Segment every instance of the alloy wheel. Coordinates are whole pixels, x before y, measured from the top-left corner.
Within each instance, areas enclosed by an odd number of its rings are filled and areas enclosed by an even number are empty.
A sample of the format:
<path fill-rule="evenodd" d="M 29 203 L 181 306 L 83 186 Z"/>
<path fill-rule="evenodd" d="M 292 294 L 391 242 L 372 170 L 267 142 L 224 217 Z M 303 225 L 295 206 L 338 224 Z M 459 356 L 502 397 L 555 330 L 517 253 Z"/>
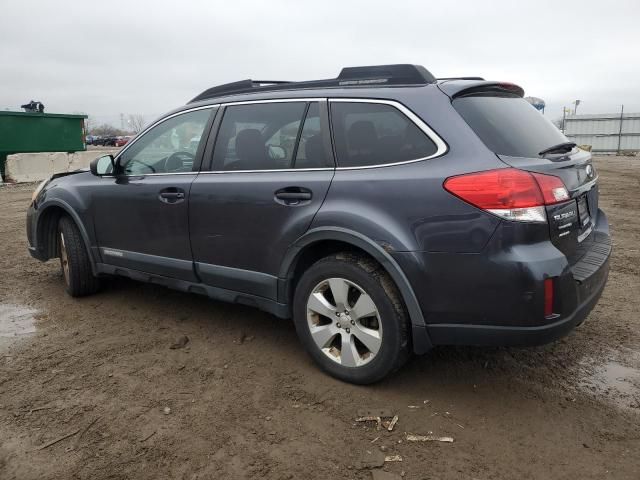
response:
<path fill-rule="evenodd" d="M 382 326 L 378 309 L 370 296 L 363 288 L 351 281 L 341 278 L 329 278 L 319 283 L 312 291 L 307 302 L 307 323 L 314 343 L 328 358 L 345 367 L 359 367 L 373 361 L 382 346 Z"/>
<path fill-rule="evenodd" d="M 66 283 L 68 286 L 70 277 L 69 272 L 69 264 L 64 235 L 60 230 L 60 259 L 64 277 Z"/>

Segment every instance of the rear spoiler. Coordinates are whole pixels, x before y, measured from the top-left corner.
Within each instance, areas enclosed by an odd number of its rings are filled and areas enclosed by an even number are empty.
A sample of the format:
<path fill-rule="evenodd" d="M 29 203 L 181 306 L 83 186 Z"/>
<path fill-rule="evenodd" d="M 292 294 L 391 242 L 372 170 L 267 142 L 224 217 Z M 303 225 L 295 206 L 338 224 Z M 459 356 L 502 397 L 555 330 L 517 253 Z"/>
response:
<path fill-rule="evenodd" d="M 437 83 L 440 90 L 453 99 L 462 96 L 488 94 L 492 93 L 497 94 L 515 95 L 520 97 L 524 97 L 524 89 L 516 84 L 505 82 L 486 81 L 464 80 L 453 80 Z"/>

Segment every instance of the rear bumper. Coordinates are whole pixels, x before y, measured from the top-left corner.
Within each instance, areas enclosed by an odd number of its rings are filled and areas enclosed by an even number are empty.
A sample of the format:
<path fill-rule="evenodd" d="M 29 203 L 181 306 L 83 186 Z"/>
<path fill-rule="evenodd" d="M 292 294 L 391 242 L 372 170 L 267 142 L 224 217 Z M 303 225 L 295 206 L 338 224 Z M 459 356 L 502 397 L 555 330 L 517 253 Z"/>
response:
<path fill-rule="evenodd" d="M 515 326 L 471 325 L 442 324 L 426 326 L 427 330 L 433 344 L 442 345 L 510 346 L 530 346 L 546 344 L 567 335 L 574 328 L 582 323 L 597 303 L 605 287 L 609 271 L 609 257 L 601 267 L 596 274 L 589 279 L 588 294 L 583 295 L 584 301 L 569 315 L 555 322 L 538 326 L 519 327 Z M 583 284 L 575 287 L 586 292 L 587 286 Z"/>
<path fill-rule="evenodd" d="M 512 242 L 516 236 L 508 223 L 499 230 L 483 253 L 475 254 L 453 254 L 418 252 L 399 253 L 394 256 L 411 282 L 422 309 L 426 325 L 414 325 L 414 329 L 424 330 L 433 345 L 523 346 L 544 344 L 564 336 L 583 321 L 596 304 L 605 286 L 608 277 L 611 246 L 607 217 L 601 210 L 592 235 L 585 242 L 580 258 L 567 259 L 549 240 L 536 239 L 528 243 Z M 544 281 L 547 277 L 554 279 L 554 315 L 544 318 Z"/>

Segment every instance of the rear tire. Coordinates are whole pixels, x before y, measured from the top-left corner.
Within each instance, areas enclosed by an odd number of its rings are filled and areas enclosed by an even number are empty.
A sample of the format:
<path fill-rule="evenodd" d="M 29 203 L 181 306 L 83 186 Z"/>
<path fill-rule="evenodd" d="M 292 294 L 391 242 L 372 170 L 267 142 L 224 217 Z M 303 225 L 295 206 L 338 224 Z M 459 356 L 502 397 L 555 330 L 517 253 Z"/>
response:
<path fill-rule="evenodd" d="M 92 272 L 91 263 L 86 247 L 80 232 L 77 226 L 73 220 L 67 216 L 60 217 L 58 225 L 58 245 L 61 268 L 65 284 L 65 288 L 68 294 L 74 297 L 79 297 L 89 295 L 98 291 L 100 284 L 99 279 L 94 276 Z"/>
<path fill-rule="evenodd" d="M 369 258 L 351 253 L 339 253 L 322 259 L 311 266 L 301 277 L 294 294 L 293 311 L 295 327 L 301 342 L 314 361 L 327 373 L 344 381 L 357 384 L 369 384 L 380 380 L 402 366 L 409 359 L 410 349 L 408 315 L 396 286 L 381 265 Z"/>

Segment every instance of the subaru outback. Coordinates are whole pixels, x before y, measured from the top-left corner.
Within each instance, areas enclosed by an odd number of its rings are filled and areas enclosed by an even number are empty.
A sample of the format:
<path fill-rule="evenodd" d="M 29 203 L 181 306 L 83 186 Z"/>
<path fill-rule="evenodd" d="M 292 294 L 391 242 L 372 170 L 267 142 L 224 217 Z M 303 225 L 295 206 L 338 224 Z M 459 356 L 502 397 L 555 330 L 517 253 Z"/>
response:
<path fill-rule="evenodd" d="M 474 77 L 437 79 L 424 67 L 409 64 L 345 68 L 336 79 L 296 82 L 241 81 L 210 88 L 185 105 L 159 118 L 128 143 L 117 155 L 96 158 L 87 170 L 54 175 L 37 187 L 26 219 L 30 254 L 38 260 L 59 258 L 67 292 L 74 297 L 96 293 L 102 276 L 117 275 L 208 296 L 213 299 L 254 306 L 282 318 L 292 318 L 303 346 L 322 370 L 345 381 L 371 384 L 399 368 L 412 353 L 423 354 L 436 345 L 524 346 L 547 343 L 566 334 L 583 321 L 598 300 L 607 280 L 611 245 L 606 215 L 598 207 L 598 176 L 589 153 L 580 149 L 524 100 L 521 86 Z"/>

